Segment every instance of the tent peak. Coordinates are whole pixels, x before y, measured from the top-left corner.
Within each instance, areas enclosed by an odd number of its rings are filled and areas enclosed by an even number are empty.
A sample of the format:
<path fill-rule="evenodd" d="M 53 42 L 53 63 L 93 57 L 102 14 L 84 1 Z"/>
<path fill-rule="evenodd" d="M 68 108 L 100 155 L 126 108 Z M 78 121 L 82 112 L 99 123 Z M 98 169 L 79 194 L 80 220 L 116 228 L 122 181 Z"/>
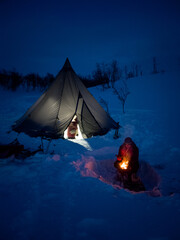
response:
<path fill-rule="evenodd" d="M 64 64 L 63 69 L 71 69 L 72 67 L 70 63 L 68 58 L 67 58 Z"/>

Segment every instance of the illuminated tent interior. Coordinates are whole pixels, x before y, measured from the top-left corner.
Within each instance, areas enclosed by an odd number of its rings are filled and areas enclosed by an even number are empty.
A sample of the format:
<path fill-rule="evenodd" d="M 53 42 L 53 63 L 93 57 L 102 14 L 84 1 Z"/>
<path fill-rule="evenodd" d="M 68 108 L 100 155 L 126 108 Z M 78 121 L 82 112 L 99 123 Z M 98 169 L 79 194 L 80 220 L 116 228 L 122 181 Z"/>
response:
<path fill-rule="evenodd" d="M 109 116 L 90 93 L 81 81 L 72 68 L 70 63 L 68 59 L 67 59 L 63 67 L 57 76 L 55 80 L 49 88 L 27 111 L 20 119 L 16 121 L 12 128 L 15 131 L 19 133 L 23 132 L 27 134 L 32 137 L 39 137 L 54 139 L 61 138 L 65 138 L 65 132 L 71 123 L 74 117 L 77 117 L 78 124 L 78 128 L 83 138 L 88 138 L 97 135 L 102 135 L 107 133 L 111 129 L 118 129 L 119 125 Z"/>

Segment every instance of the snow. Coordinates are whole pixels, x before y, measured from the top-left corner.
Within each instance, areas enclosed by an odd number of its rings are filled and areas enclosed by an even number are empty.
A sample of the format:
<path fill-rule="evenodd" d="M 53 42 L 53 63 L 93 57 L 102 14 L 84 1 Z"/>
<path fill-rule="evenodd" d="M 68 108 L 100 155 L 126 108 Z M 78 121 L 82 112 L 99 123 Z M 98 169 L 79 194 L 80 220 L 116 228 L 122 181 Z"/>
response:
<path fill-rule="evenodd" d="M 164 74 L 148 75 L 128 80 L 130 91 L 125 108 L 126 113 L 122 114 L 121 104 L 111 89 L 103 91 L 101 87 L 89 89 L 99 102 L 101 97 L 108 102 L 110 115 L 123 126 L 120 130 L 121 137 L 117 140 L 113 139 L 114 130 L 103 136 L 98 136 L 90 139 L 62 140 L 53 140 L 50 145 L 48 153 L 39 153 L 23 161 L 18 160 L 12 157 L 0 160 L 0 239 L 6 240 L 53 239 L 69 240 L 122 239 L 156 240 L 179 239 L 180 211 L 180 162 L 179 119 L 180 115 L 179 111 L 179 72 L 165 72 Z M 153 176 L 157 177 L 154 187 L 158 183 L 160 194 L 154 195 L 144 192 L 136 193 L 114 186 L 112 176 L 115 170 L 111 167 L 119 148 L 126 136 L 132 137 L 140 151 L 140 162 L 148 164 L 151 168 L 151 184 Z M 10 127 L 42 93 L 36 92 L 24 92 L 20 90 L 12 92 L 1 89 L 0 94 L 0 127 L 1 143 L 8 143 L 14 140 L 17 136 L 15 132 L 7 133 Z M 37 149 L 41 142 L 39 138 L 31 138 L 21 133 L 17 138 L 26 148 Z M 48 143 L 44 141 L 46 149 Z"/>

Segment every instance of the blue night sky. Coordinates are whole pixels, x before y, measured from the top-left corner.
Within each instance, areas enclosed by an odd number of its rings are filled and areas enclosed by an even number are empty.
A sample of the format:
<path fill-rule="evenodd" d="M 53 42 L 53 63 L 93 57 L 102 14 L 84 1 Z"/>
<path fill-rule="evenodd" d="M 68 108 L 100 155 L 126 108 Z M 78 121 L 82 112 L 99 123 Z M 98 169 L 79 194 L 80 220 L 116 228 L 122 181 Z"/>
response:
<path fill-rule="evenodd" d="M 109 62 L 116 58 L 120 64 L 124 64 L 135 61 L 142 63 L 154 56 L 161 58 L 180 57 L 180 0 L 153 0 L 149 1 L 131 0 L 118 1 L 114 0 L 107 1 L 97 0 L 56 1 L 56 0 L 47 1 L 29 0 L 0 0 L 0 69 L 4 68 L 9 70 L 14 68 L 21 73 L 25 74 L 31 72 L 36 72 L 42 75 L 48 72 L 53 73 L 55 76 L 61 68 L 67 56 L 76 72 L 85 75 L 91 73 L 94 69 L 97 62 Z"/>

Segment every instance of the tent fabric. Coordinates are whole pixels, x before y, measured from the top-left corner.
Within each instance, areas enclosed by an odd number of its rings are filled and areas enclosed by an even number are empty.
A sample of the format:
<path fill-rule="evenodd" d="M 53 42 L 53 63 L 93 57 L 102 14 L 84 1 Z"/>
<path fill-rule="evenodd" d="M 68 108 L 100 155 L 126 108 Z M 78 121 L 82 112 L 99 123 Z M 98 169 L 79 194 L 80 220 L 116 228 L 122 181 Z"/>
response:
<path fill-rule="evenodd" d="M 92 136 L 98 135 L 102 135 L 106 133 L 111 129 L 119 129 L 119 124 L 114 121 L 104 110 L 90 93 L 81 81 L 72 68 L 70 63 L 68 59 L 67 59 L 63 67 L 50 87 L 27 111 L 20 119 L 16 121 L 12 128 L 15 132 L 23 132 L 27 134 L 32 137 L 36 137 L 40 136 L 46 138 L 51 138 L 55 139 L 64 137 L 64 132 L 67 128 L 76 114 L 78 121 L 81 132 L 84 138 L 88 138 Z"/>

